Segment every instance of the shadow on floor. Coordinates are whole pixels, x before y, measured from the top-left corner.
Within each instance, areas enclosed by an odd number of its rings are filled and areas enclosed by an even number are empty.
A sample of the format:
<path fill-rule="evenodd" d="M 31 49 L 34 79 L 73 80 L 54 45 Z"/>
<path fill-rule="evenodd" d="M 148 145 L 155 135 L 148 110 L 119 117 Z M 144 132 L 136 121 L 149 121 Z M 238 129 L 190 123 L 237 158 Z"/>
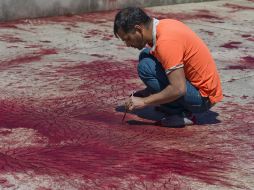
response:
<path fill-rule="evenodd" d="M 131 125 L 142 125 L 161 126 L 160 121 L 164 116 L 165 118 L 165 113 L 160 112 L 155 110 L 154 107 L 145 107 L 147 108 L 135 110 L 131 112 L 126 113 L 129 114 L 133 114 L 143 119 L 149 120 L 151 121 L 128 120 L 125 122 Z M 197 121 L 196 125 L 208 125 L 220 123 L 222 122 L 216 118 L 220 115 L 219 114 L 213 111 L 210 110 L 206 112 L 199 114 L 195 114 Z M 126 111 L 125 110 L 124 106 L 119 106 L 114 109 L 118 112 L 120 112 L 124 113 Z M 175 127 L 178 128 L 182 128 L 185 126 L 180 126 L 182 127 Z"/>

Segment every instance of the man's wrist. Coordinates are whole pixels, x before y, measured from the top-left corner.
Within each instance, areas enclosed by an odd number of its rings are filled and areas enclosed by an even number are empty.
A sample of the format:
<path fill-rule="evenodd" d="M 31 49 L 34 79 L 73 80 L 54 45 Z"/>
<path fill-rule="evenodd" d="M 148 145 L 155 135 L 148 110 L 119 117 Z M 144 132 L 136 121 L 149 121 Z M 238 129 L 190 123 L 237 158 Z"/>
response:
<path fill-rule="evenodd" d="M 144 104 L 145 106 L 149 106 L 150 104 L 149 97 L 151 96 L 148 96 L 143 98 Z"/>

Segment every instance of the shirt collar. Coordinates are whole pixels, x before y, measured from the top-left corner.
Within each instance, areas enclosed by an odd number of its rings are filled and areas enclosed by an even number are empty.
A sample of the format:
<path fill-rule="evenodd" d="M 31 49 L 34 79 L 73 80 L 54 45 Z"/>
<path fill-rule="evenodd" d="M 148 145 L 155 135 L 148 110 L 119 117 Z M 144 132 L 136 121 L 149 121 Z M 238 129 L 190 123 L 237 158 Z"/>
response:
<path fill-rule="evenodd" d="M 153 42 L 153 46 L 151 47 L 151 51 L 154 51 L 156 46 L 156 34 L 157 34 L 156 30 L 158 23 L 159 25 L 159 20 L 155 18 L 153 18 L 153 27 L 152 34 Z"/>

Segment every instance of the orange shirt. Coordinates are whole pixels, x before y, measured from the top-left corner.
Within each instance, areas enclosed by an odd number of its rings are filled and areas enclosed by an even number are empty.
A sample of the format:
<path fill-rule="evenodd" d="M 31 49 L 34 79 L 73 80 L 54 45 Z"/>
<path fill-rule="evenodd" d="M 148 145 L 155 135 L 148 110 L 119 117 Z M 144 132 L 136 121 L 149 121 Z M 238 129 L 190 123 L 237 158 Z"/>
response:
<path fill-rule="evenodd" d="M 159 21 L 154 18 L 154 29 L 153 33 L 154 37 L 153 47 L 150 52 L 158 59 L 164 68 L 167 74 L 171 72 L 172 70 L 183 67 L 184 69 L 186 79 L 190 81 L 199 91 L 203 97 L 209 97 L 211 103 L 215 103 L 220 101 L 223 97 L 220 79 L 216 67 L 216 65 L 210 53 L 208 48 L 202 40 L 189 28 L 184 24 L 178 21 L 170 19 L 164 19 Z"/>

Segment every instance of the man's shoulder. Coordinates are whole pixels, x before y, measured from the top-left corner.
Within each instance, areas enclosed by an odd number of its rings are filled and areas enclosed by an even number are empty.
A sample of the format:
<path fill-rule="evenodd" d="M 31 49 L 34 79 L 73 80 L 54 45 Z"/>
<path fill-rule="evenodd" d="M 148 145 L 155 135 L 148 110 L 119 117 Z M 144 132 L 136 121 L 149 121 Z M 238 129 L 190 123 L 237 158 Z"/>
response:
<path fill-rule="evenodd" d="M 177 20 L 171 19 L 163 19 L 161 20 L 160 20 L 157 26 L 156 32 L 156 36 L 157 40 L 161 41 L 173 39 L 174 41 L 177 38 L 181 38 L 181 33 L 185 31 L 186 31 L 184 24 Z"/>
<path fill-rule="evenodd" d="M 184 25 L 181 21 L 173 19 L 167 18 L 169 19 L 163 19 L 159 20 L 159 22 L 158 26 L 161 27 L 173 26 Z"/>

